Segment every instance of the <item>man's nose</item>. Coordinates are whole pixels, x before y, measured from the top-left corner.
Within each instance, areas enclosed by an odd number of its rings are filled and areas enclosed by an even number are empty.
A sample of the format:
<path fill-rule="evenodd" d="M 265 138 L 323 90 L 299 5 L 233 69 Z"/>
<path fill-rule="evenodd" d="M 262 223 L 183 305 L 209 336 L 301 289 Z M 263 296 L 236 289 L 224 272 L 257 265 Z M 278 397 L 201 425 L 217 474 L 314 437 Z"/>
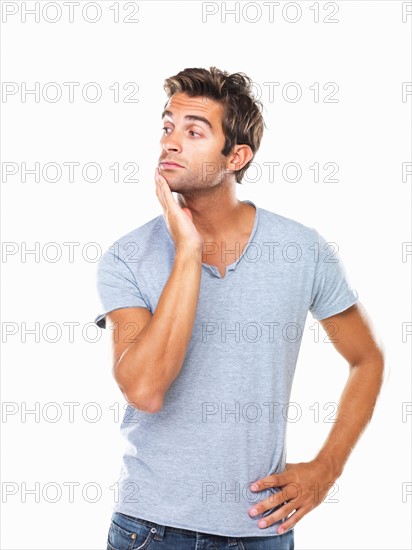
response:
<path fill-rule="evenodd" d="M 180 152 L 181 150 L 181 146 L 180 141 L 176 135 L 174 131 L 172 135 L 165 135 L 163 141 L 163 147 L 165 151 L 176 151 Z"/>

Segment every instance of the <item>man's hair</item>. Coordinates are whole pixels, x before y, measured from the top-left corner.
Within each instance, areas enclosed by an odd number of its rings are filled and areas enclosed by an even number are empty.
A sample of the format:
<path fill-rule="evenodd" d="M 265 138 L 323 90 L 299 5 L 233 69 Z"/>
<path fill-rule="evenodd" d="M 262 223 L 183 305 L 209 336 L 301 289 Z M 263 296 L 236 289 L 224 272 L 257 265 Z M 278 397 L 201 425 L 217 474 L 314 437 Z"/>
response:
<path fill-rule="evenodd" d="M 221 152 L 224 156 L 228 156 L 234 146 L 238 144 L 249 144 L 254 156 L 240 169 L 235 172 L 236 180 L 239 184 L 260 146 L 265 124 L 261 112 L 264 106 L 254 95 L 252 91 L 253 82 L 248 76 L 241 72 L 230 74 L 226 71 L 222 71 L 213 66 L 209 70 L 202 68 L 187 68 L 165 80 L 164 87 L 169 99 L 173 94 L 182 92 L 192 97 L 202 96 L 211 98 L 223 106 L 222 127 L 225 138 L 224 148 Z"/>

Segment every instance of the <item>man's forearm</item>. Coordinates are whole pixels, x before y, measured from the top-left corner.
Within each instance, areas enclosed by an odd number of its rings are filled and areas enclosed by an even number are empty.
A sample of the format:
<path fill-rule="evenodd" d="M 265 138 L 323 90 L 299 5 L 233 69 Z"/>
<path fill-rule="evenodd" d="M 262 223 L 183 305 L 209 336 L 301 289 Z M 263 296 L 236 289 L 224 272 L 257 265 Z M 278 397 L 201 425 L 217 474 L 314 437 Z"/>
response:
<path fill-rule="evenodd" d="M 172 383 L 179 374 L 191 336 L 197 307 L 200 285 L 202 262 L 202 256 L 195 251 L 180 251 L 175 254 L 174 266 L 168 280 L 164 287 L 152 317 L 139 333 L 137 342 L 132 343 L 121 356 L 116 367 L 116 376 L 123 387 L 128 388 L 128 401 L 142 408 L 158 408 L 162 403 L 165 394 Z"/>
<path fill-rule="evenodd" d="M 350 373 L 339 402 L 339 410 L 334 424 L 323 446 L 315 458 L 328 463 L 334 476 L 339 477 L 342 473 L 346 462 L 351 452 L 363 431 L 371 419 L 383 380 L 384 362 L 382 356 L 376 355 L 352 367 Z"/>

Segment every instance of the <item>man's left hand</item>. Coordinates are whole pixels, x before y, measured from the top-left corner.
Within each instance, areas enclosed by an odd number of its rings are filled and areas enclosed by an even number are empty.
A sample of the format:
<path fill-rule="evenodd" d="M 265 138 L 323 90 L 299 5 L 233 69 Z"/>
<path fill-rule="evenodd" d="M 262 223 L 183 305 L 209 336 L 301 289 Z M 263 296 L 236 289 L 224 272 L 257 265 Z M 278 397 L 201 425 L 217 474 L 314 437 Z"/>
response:
<path fill-rule="evenodd" d="M 333 474 L 331 466 L 326 462 L 315 459 L 309 462 L 291 463 L 286 463 L 284 472 L 270 475 L 252 483 L 249 490 L 256 492 L 272 487 L 282 487 L 281 491 L 254 505 L 249 511 L 258 510 L 254 517 L 268 510 L 284 503 L 279 509 L 259 521 L 257 526 L 265 528 L 286 517 L 296 510 L 278 529 L 278 533 L 281 534 L 292 528 L 309 512 L 322 503 L 338 476 Z M 252 490 L 254 486 L 258 486 L 256 490 Z"/>

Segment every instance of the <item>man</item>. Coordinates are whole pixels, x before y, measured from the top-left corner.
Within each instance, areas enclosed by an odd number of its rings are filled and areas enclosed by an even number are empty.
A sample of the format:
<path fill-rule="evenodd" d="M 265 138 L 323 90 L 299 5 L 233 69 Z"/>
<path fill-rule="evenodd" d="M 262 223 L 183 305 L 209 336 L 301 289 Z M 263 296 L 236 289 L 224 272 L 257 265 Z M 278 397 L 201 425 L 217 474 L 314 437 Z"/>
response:
<path fill-rule="evenodd" d="M 104 310 L 94 321 L 104 329 L 107 315 L 113 327 L 113 374 L 128 404 L 121 428 L 128 442 L 119 481 L 120 492 L 109 529 L 107 549 L 237 549 L 246 550 L 293 549 L 295 524 L 325 499 L 331 486 L 341 474 L 350 453 L 372 415 L 382 382 L 384 366 L 383 352 L 375 341 L 366 315 L 332 246 L 313 228 L 236 198 L 236 187 L 260 146 L 264 125 L 260 104 L 251 93 L 251 79 L 241 73 L 230 74 L 213 67 L 207 69 L 187 69 L 164 81 L 168 99 L 162 114 L 161 152 L 155 174 L 156 194 L 164 213 L 122 237 L 106 251 L 98 265 L 98 287 Z M 350 374 L 340 401 L 336 421 L 324 445 L 313 461 L 286 464 L 286 419 L 284 410 L 288 403 L 306 317 L 309 310 L 331 336 L 336 350 L 348 361 Z"/>

